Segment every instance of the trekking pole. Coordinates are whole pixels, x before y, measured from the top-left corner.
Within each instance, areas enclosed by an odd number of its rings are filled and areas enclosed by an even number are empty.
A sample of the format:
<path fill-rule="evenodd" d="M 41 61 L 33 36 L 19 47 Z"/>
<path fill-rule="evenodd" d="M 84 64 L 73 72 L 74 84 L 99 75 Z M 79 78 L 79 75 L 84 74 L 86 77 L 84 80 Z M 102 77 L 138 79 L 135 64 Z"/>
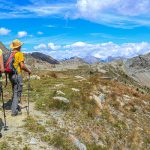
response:
<path fill-rule="evenodd" d="M 0 90 L 2 91 L 0 91 L 1 93 L 0 92 L 1 98 L 3 104 L 2 108 L 3 107 L 4 121 L 4 131 L 7 131 L 8 129 L 7 123 L 6 120 L 6 115 L 4 101 L 3 96 L 3 92 L 2 85 Z"/>
<path fill-rule="evenodd" d="M 30 96 L 30 74 L 28 77 L 28 109 L 27 113 L 29 117 L 29 112 L 30 102 L 29 104 L 30 100 L 29 102 Z"/>

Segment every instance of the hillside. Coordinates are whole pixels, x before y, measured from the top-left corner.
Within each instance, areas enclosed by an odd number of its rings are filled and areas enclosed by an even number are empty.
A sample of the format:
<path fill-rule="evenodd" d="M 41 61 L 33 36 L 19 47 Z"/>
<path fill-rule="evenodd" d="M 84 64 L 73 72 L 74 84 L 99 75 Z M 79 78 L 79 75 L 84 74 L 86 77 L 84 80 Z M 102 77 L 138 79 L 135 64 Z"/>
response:
<path fill-rule="evenodd" d="M 143 55 L 138 56 L 127 60 L 124 65 L 125 70 L 127 74 L 128 74 L 141 84 L 145 86 L 146 86 L 150 87 L 150 81 L 149 83 L 150 79 L 150 52 L 149 54 Z"/>
<path fill-rule="evenodd" d="M 42 53 L 37 52 L 33 52 L 32 54 L 31 52 L 31 56 L 36 59 L 46 62 L 50 64 L 59 64 L 59 61 L 56 60 L 50 56 L 47 55 Z"/>
<path fill-rule="evenodd" d="M 36 149 L 44 150 L 48 149 L 57 150 L 82 150 L 101 150 L 114 149 L 112 150 L 121 149 L 142 149 L 146 150 L 150 149 L 150 126 L 149 128 L 150 120 L 149 116 L 150 100 L 150 90 L 143 87 L 127 75 L 125 73 L 122 68 L 123 62 L 114 62 L 108 64 L 100 63 L 89 66 L 83 66 L 76 69 L 72 69 L 65 71 L 35 71 L 31 77 L 30 115 L 28 118 L 27 116 L 25 108 L 22 115 L 12 118 L 10 115 L 10 111 L 7 111 L 7 117 L 9 129 L 7 132 L 2 131 L 3 137 L 0 143 L 0 149 L 13 149 L 17 147 L 19 149 L 38 150 Z M 23 97 L 22 96 L 23 106 L 25 106 L 27 102 L 27 82 L 26 77 L 24 77 L 25 83 Z M 5 99 L 6 100 L 10 98 L 9 93 L 12 87 L 9 87 L 9 91 L 4 91 Z"/>
<path fill-rule="evenodd" d="M 34 70 L 31 77 L 30 100 L 30 116 L 27 115 L 26 109 L 22 109 L 22 115 L 15 117 L 11 117 L 11 111 L 6 109 L 7 123 L 9 130 L 7 131 L 2 130 L 2 136 L 0 143 L 0 149 L 5 150 L 13 149 L 24 150 L 79 150 L 105 150 L 109 149 L 116 150 L 125 149 L 146 150 L 150 150 L 150 126 L 149 128 L 150 120 L 150 88 L 143 86 L 144 84 L 143 80 L 145 76 L 145 72 L 149 72 L 149 55 L 141 56 L 130 59 L 125 62 L 121 60 L 114 61 L 109 63 L 103 63 L 101 62 L 90 65 L 86 63 L 81 59 L 75 57 L 68 60 L 61 61 L 59 64 L 51 64 L 47 62 L 50 60 L 54 60 L 50 57 L 36 53 L 36 56 L 31 54 L 26 54 L 26 63 Z M 22 108 L 27 106 L 28 95 L 27 90 L 28 81 L 26 76 L 24 73 L 24 89 L 22 97 Z M 4 98 L 6 103 L 11 97 L 11 87 L 10 84 L 4 91 Z M 141 81 L 134 77 L 139 75 L 141 72 L 142 76 Z M 0 116 L 3 116 L 3 112 L 0 110 Z"/>

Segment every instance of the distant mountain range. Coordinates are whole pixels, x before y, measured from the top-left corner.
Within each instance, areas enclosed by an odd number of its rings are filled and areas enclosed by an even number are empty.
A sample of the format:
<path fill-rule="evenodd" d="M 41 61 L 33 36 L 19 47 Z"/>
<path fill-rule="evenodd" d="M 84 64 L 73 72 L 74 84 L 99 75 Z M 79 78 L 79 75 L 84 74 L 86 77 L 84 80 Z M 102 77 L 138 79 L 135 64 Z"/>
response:
<path fill-rule="evenodd" d="M 90 64 L 95 64 L 93 63 L 101 62 L 101 59 L 99 58 L 97 58 L 93 56 L 88 56 L 82 59 L 84 60 L 84 61 Z"/>
<path fill-rule="evenodd" d="M 92 64 L 100 62 L 110 62 L 118 60 L 125 60 L 125 58 L 123 57 L 116 57 L 108 56 L 107 58 L 103 59 L 92 56 L 87 56 L 83 58 L 77 57 L 72 57 L 68 59 L 63 60 L 66 61 L 71 60 L 69 61 L 74 60 L 76 59 L 77 61 L 77 59 L 83 62 L 90 64 Z"/>
<path fill-rule="evenodd" d="M 121 57 L 114 57 L 110 56 L 105 59 L 95 58 L 97 57 L 91 56 L 86 56 L 85 58 L 73 57 L 60 61 L 64 63 L 65 62 L 67 63 L 71 61 L 76 62 L 92 64 L 100 62 L 110 62 L 116 60 L 121 60 L 125 58 Z M 34 53 L 27 54 L 25 54 L 29 56 L 27 57 L 31 57 L 38 60 L 51 64 L 59 64 L 59 61 L 55 59 L 48 55 L 38 52 L 32 52 Z M 5 52 L 3 53 L 8 53 L 9 51 L 4 45 L 1 41 L 0 44 L 0 49 L 1 49 Z"/>

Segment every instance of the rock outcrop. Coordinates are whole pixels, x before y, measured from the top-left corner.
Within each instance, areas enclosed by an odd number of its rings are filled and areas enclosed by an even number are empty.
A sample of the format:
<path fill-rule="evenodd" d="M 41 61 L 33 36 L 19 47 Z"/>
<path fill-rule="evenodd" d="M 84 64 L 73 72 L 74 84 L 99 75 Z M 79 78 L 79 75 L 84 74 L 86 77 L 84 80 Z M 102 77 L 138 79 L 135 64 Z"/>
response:
<path fill-rule="evenodd" d="M 143 55 L 138 56 L 127 60 L 124 64 L 124 66 L 126 73 L 140 83 L 140 84 L 150 87 L 150 81 L 149 83 L 150 79 L 150 52 L 149 54 Z"/>

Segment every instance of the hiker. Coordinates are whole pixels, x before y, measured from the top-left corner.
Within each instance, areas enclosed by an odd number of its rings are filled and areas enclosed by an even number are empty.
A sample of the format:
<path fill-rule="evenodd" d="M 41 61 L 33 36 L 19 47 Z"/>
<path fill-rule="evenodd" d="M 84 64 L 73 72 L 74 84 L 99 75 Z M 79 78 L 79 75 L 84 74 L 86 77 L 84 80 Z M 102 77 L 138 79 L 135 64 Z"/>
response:
<path fill-rule="evenodd" d="M 21 109 L 19 105 L 18 106 L 19 101 L 21 98 L 22 90 L 23 86 L 22 71 L 23 70 L 29 74 L 29 75 L 31 74 L 31 70 L 27 68 L 25 64 L 24 63 L 25 59 L 23 53 L 21 52 L 21 48 L 23 44 L 22 42 L 17 39 L 15 39 L 10 45 L 10 47 L 12 50 L 11 54 L 14 56 L 14 60 L 13 65 L 15 71 L 14 71 L 11 73 L 9 73 L 9 80 L 11 81 L 12 87 L 13 96 L 12 97 L 12 107 L 11 105 L 12 114 L 10 115 L 14 116 L 18 116 L 16 115 L 21 114 Z"/>
<path fill-rule="evenodd" d="M 2 50 L 0 48 L 0 90 L 2 90 L 2 80 L 1 82 L 2 78 L 2 73 L 4 73 L 4 69 L 3 56 Z"/>
<path fill-rule="evenodd" d="M 4 68 L 3 57 L 2 51 L 0 48 L 0 98 L 2 95 L 2 80 L 1 82 L 2 78 L 2 73 L 4 72 Z M 2 125 L 2 120 L 0 117 L 0 139 L 2 136 L 1 132 L 2 128 L 3 124 Z M 3 105 L 2 106 L 3 108 Z"/>

